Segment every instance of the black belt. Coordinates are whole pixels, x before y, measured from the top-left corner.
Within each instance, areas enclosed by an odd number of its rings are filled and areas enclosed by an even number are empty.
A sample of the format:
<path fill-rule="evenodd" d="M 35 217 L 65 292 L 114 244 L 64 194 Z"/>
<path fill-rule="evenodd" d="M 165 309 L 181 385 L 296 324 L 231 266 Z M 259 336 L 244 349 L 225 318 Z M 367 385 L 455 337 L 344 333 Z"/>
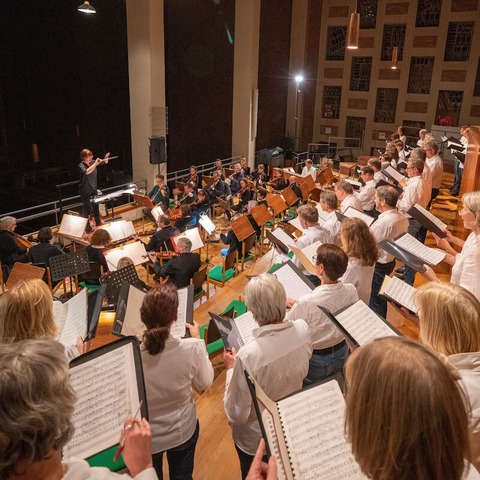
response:
<path fill-rule="evenodd" d="M 314 355 L 321 355 L 330 354 L 335 352 L 346 346 L 346 340 L 343 340 L 343 341 L 334 346 L 321 349 L 314 349 L 313 352 Z"/>

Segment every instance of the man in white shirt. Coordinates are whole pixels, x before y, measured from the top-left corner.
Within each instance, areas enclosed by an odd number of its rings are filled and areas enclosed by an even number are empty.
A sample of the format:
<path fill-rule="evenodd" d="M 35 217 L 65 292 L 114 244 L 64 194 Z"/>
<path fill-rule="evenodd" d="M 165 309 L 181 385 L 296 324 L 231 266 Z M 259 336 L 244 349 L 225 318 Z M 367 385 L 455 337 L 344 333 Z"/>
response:
<path fill-rule="evenodd" d="M 365 183 L 365 185 L 361 187 L 359 192 L 353 192 L 356 198 L 361 201 L 364 213 L 376 218 L 377 215 L 375 209 L 375 199 L 374 201 L 375 193 L 376 183 L 374 179 L 374 171 L 372 167 L 367 165 L 362 167 L 360 175 L 362 179 Z"/>
<path fill-rule="evenodd" d="M 334 188 L 337 198 L 341 203 L 341 207 L 340 209 L 341 213 L 344 213 L 346 209 L 350 206 L 360 211 L 363 211 L 363 207 L 361 201 L 355 197 L 353 188 L 351 184 L 344 180 L 341 180 L 336 183 Z"/>
<path fill-rule="evenodd" d="M 333 312 L 358 301 L 358 295 L 355 286 L 351 284 L 342 284 L 338 279 L 345 273 L 348 263 L 348 257 L 340 247 L 332 244 L 323 244 L 317 250 L 317 254 L 315 259 L 317 276 L 321 279 L 321 285 L 314 289 L 311 293 L 304 295 L 297 299 L 288 299 L 288 304 L 293 306 L 286 316 L 287 320 L 303 319 L 308 323 L 314 350 L 310 360 L 308 374 L 304 381 L 304 385 L 310 384 L 342 370 L 348 354 L 348 347 L 342 334 L 318 307 L 320 305 Z"/>
<path fill-rule="evenodd" d="M 409 177 L 408 181 L 403 181 L 399 183 L 405 187 L 402 195 L 397 204 L 398 210 L 406 215 L 409 221 L 408 233 L 417 239 L 421 225 L 406 212 L 417 203 L 426 209 L 430 196 L 432 190 L 427 190 L 422 173 L 425 165 L 423 161 L 417 158 L 410 158 L 407 164 L 406 170 Z M 406 283 L 413 285 L 416 272 L 405 264 L 404 271 L 404 278 Z"/>
<path fill-rule="evenodd" d="M 392 186 L 382 186 L 377 188 L 375 196 L 376 209 L 380 212 L 378 219 L 369 227 L 377 243 L 383 240 L 390 240 L 403 233 L 407 232 L 409 224 L 407 217 L 398 211 L 396 207 L 398 199 L 398 192 Z M 385 277 L 393 272 L 395 265 L 395 260 L 393 256 L 380 248 L 380 256 L 375 265 L 369 307 L 375 312 L 385 318 L 387 313 L 387 301 L 378 295 L 380 289 Z"/>
<path fill-rule="evenodd" d="M 425 194 L 428 199 L 426 204 L 429 205 L 431 198 L 432 184 L 433 180 L 432 173 L 429 166 L 426 162 L 426 151 L 422 148 L 416 148 L 412 150 L 411 157 L 413 159 L 418 159 L 424 161 L 424 168 L 422 174 L 425 184 Z"/>
<path fill-rule="evenodd" d="M 330 243 L 334 243 L 336 245 L 341 246 L 340 231 L 340 226 L 341 224 L 336 214 L 336 210 L 338 209 L 338 200 L 336 196 L 333 191 L 323 190 L 320 195 L 319 203 L 317 206 L 317 210 L 320 205 L 321 210 L 328 214 L 328 218 L 323 223 L 322 227 L 329 232 L 331 236 Z"/>
<path fill-rule="evenodd" d="M 425 129 L 421 129 L 419 132 L 419 139 L 417 142 L 417 146 L 421 148 L 423 148 L 423 141 L 424 143 L 425 135 L 429 132 Z"/>
<path fill-rule="evenodd" d="M 312 347 L 308 325 L 303 319 L 292 322 L 284 322 L 286 307 L 286 295 L 284 287 L 273 275 L 263 274 L 251 279 L 245 290 L 245 299 L 259 327 L 253 330 L 253 340 L 240 348 L 238 352 L 233 349 L 224 353 L 224 362 L 227 369 L 224 402 L 224 407 L 229 423 L 232 427 L 233 438 L 240 461 L 243 479 L 245 479 L 262 435 L 244 373 L 244 369 L 254 378 L 269 397 L 276 401 L 300 389 L 308 370 L 309 360 L 312 354 Z"/>
<path fill-rule="evenodd" d="M 374 169 L 374 179 L 376 184 L 378 184 L 380 180 L 387 181 L 387 180 L 386 176 L 382 173 L 382 163 L 380 159 L 376 157 L 373 157 L 368 160 L 367 164 Z"/>
<path fill-rule="evenodd" d="M 434 141 L 429 140 L 425 142 L 423 148 L 426 153 L 426 164 L 429 168 L 432 176 L 432 186 L 431 199 L 429 205 L 438 196 L 439 190 L 441 186 L 443 173 L 443 162 L 438 153 L 438 144 Z"/>
<path fill-rule="evenodd" d="M 317 170 L 313 167 L 313 162 L 311 159 L 307 159 L 301 173 L 302 177 L 306 177 L 307 175 L 311 175 L 314 181 L 316 181 Z"/>

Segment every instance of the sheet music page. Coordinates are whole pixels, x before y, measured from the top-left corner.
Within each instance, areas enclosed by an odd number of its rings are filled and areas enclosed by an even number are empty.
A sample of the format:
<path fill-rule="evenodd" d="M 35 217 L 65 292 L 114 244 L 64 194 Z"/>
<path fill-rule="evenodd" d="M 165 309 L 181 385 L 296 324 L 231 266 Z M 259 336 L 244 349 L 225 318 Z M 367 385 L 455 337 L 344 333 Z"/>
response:
<path fill-rule="evenodd" d="M 129 243 L 117 248 L 109 250 L 104 253 L 110 271 L 116 271 L 118 262 L 122 257 L 126 256 L 131 258 L 135 265 L 139 265 L 148 261 L 147 254 L 145 248 L 145 244 L 140 241 L 134 241 L 136 242 Z"/>
<path fill-rule="evenodd" d="M 65 304 L 67 307 L 67 315 L 58 339 L 59 342 L 66 346 L 76 345 L 78 336 L 84 338 L 87 332 L 87 289 L 82 289 L 79 293 L 74 296 Z"/>
<path fill-rule="evenodd" d="M 405 177 L 391 166 L 388 166 L 384 171 L 390 175 L 392 177 L 399 183 L 402 178 L 406 178 Z"/>
<path fill-rule="evenodd" d="M 276 229 L 271 231 L 271 233 L 283 243 L 287 246 L 290 247 L 291 245 L 295 245 L 295 243 L 294 239 L 287 234 L 284 230 L 280 228 L 276 228 Z"/>
<path fill-rule="evenodd" d="M 160 205 L 158 205 L 154 207 L 151 212 L 156 222 L 157 221 L 158 221 L 159 216 L 163 215 L 164 213 L 164 212 Z"/>
<path fill-rule="evenodd" d="M 178 290 L 178 294 L 179 304 L 178 309 L 177 320 L 172 324 L 171 333 L 174 338 L 181 338 L 185 336 L 186 327 L 185 327 L 187 311 L 188 301 L 188 288 L 183 288 Z"/>
<path fill-rule="evenodd" d="M 446 253 L 427 247 L 416 239 L 410 234 L 407 233 L 398 238 L 393 241 L 400 247 L 416 256 L 427 263 L 434 265 L 436 265 L 442 261 L 445 257 Z"/>
<path fill-rule="evenodd" d="M 208 215 L 205 214 L 200 216 L 199 221 L 200 225 L 204 228 L 207 233 L 210 234 L 214 231 L 215 231 L 216 227 L 215 225 Z"/>
<path fill-rule="evenodd" d="M 366 305 L 363 301 L 359 300 L 349 308 L 339 314 L 333 313 L 335 317 L 352 336 L 358 343 L 361 346 L 374 340 L 374 339 L 389 336 L 398 336 L 396 332 L 391 329 L 387 324 Z"/>
<path fill-rule="evenodd" d="M 358 218 L 362 220 L 369 226 L 372 224 L 375 219 L 372 217 L 364 213 L 359 211 L 354 208 L 349 206 L 343 213 L 343 215 L 349 218 Z"/>
<path fill-rule="evenodd" d="M 298 299 L 303 295 L 311 292 L 310 288 L 297 274 L 287 263 L 274 272 L 273 274 L 280 282 L 284 287 L 286 291 L 287 298 Z"/>
<path fill-rule="evenodd" d="M 121 335 L 128 336 L 130 335 L 135 336 L 146 328 L 144 324 L 142 323 L 140 315 L 140 309 L 142 305 L 145 293 L 134 287 L 130 286 L 129 291 L 125 315 L 122 328 Z"/>
<path fill-rule="evenodd" d="M 183 237 L 187 237 L 191 240 L 192 244 L 191 252 L 195 252 L 194 251 L 204 247 L 203 239 L 202 241 L 201 237 L 197 226 L 196 228 L 187 230 L 184 232 L 173 237 L 172 236 L 172 241 L 176 244 L 179 239 Z"/>
<path fill-rule="evenodd" d="M 334 380 L 306 390 L 278 402 L 280 416 L 285 434 L 286 442 L 295 479 L 308 480 L 340 480 L 358 478 L 360 470 L 353 457 L 350 446 L 345 438 L 344 429 L 345 402 L 338 383 Z"/>
<path fill-rule="evenodd" d="M 53 318 L 59 332 L 62 330 L 67 317 L 68 308 L 67 304 L 62 302 L 58 300 L 53 300 Z"/>
<path fill-rule="evenodd" d="M 73 237 L 82 238 L 88 221 L 89 219 L 73 215 L 64 214 L 61 222 L 60 228 L 58 233 L 61 234 L 68 235 Z"/>
<path fill-rule="evenodd" d="M 129 221 L 125 221 L 124 225 L 123 226 L 124 234 L 124 238 L 127 238 L 131 236 L 136 234 L 135 228 L 134 227 L 133 222 Z"/>
<path fill-rule="evenodd" d="M 275 457 L 277 466 L 277 476 L 278 480 L 288 480 L 288 477 L 285 471 L 285 467 L 283 464 L 282 459 L 279 448 L 277 435 L 275 430 L 275 426 L 273 416 L 269 410 L 265 408 L 261 413 L 263 425 L 264 426 L 268 444 L 271 452 L 271 455 Z M 281 431 L 279 435 L 284 435 Z"/>
<path fill-rule="evenodd" d="M 124 228 L 126 221 L 124 220 L 119 220 L 119 221 L 108 223 L 110 224 L 104 224 L 101 228 L 105 230 L 109 233 L 111 237 L 113 242 L 119 241 L 127 237 L 125 236 L 124 232 Z"/>
<path fill-rule="evenodd" d="M 244 345 L 246 345 L 252 341 L 254 337 L 252 333 L 254 329 L 259 327 L 258 323 L 254 320 L 253 315 L 249 310 L 246 313 L 238 317 L 233 320 L 236 326 L 241 339 Z"/>
<path fill-rule="evenodd" d="M 297 217 L 287 222 L 290 224 L 295 227 L 295 228 L 303 233 L 304 232 L 304 228 L 301 226 L 299 217 Z"/>
<path fill-rule="evenodd" d="M 295 255 L 309 274 L 316 275 L 316 268 L 315 264 L 311 258 L 316 254 L 318 248 L 322 243 L 318 241 L 302 249 L 297 248 L 293 245 L 291 248 Z"/>
<path fill-rule="evenodd" d="M 139 400 L 132 344 L 127 344 L 92 360 L 71 368 L 70 382 L 77 396 L 77 400 L 72 418 L 76 433 L 64 449 L 65 458 L 76 456 L 85 459 L 118 443 L 121 428 L 125 419 L 134 414 L 139 404 Z"/>
<path fill-rule="evenodd" d="M 442 231 L 446 229 L 447 227 L 448 226 L 430 212 L 418 204 L 415 204 L 415 208 L 426 217 L 433 223 Z"/>
<path fill-rule="evenodd" d="M 381 287 L 380 293 L 383 293 L 397 303 L 405 307 L 416 314 L 418 310 L 414 302 L 414 296 L 417 289 L 396 277 L 390 277 L 386 276 L 384 282 L 385 288 Z"/>

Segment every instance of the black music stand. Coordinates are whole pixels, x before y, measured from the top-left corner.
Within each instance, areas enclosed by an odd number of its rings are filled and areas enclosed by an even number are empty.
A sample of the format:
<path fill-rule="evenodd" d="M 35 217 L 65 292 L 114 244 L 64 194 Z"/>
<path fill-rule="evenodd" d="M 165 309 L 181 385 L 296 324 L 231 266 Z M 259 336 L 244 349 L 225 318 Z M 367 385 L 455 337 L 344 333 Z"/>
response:
<path fill-rule="evenodd" d="M 131 285 L 139 287 L 139 278 L 134 265 L 129 265 L 121 269 L 111 272 L 107 275 L 100 276 L 100 285 L 108 285 L 105 294 L 107 301 L 110 305 L 116 305 L 117 303 L 121 287 L 123 282 L 126 281 Z"/>
<path fill-rule="evenodd" d="M 80 274 L 85 273 L 90 271 L 90 266 L 87 251 L 84 250 L 79 252 L 74 252 L 63 255 L 56 256 L 49 259 L 49 263 L 50 267 L 52 280 L 53 282 L 70 278 L 70 293 L 73 297 L 72 277 L 76 278 Z M 64 294 L 67 294 L 66 290 Z"/>

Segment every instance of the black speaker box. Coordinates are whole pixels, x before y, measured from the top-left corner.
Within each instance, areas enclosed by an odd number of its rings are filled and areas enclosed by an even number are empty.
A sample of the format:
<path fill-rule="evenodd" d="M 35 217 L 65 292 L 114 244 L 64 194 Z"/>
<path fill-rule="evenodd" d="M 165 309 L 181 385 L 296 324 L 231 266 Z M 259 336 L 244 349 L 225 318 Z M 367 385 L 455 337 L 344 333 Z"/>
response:
<path fill-rule="evenodd" d="M 166 142 L 165 137 L 161 136 L 162 137 L 149 137 L 150 144 L 149 149 L 149 158 L 150 164 L 157 164 L 166 163 Z"/>

